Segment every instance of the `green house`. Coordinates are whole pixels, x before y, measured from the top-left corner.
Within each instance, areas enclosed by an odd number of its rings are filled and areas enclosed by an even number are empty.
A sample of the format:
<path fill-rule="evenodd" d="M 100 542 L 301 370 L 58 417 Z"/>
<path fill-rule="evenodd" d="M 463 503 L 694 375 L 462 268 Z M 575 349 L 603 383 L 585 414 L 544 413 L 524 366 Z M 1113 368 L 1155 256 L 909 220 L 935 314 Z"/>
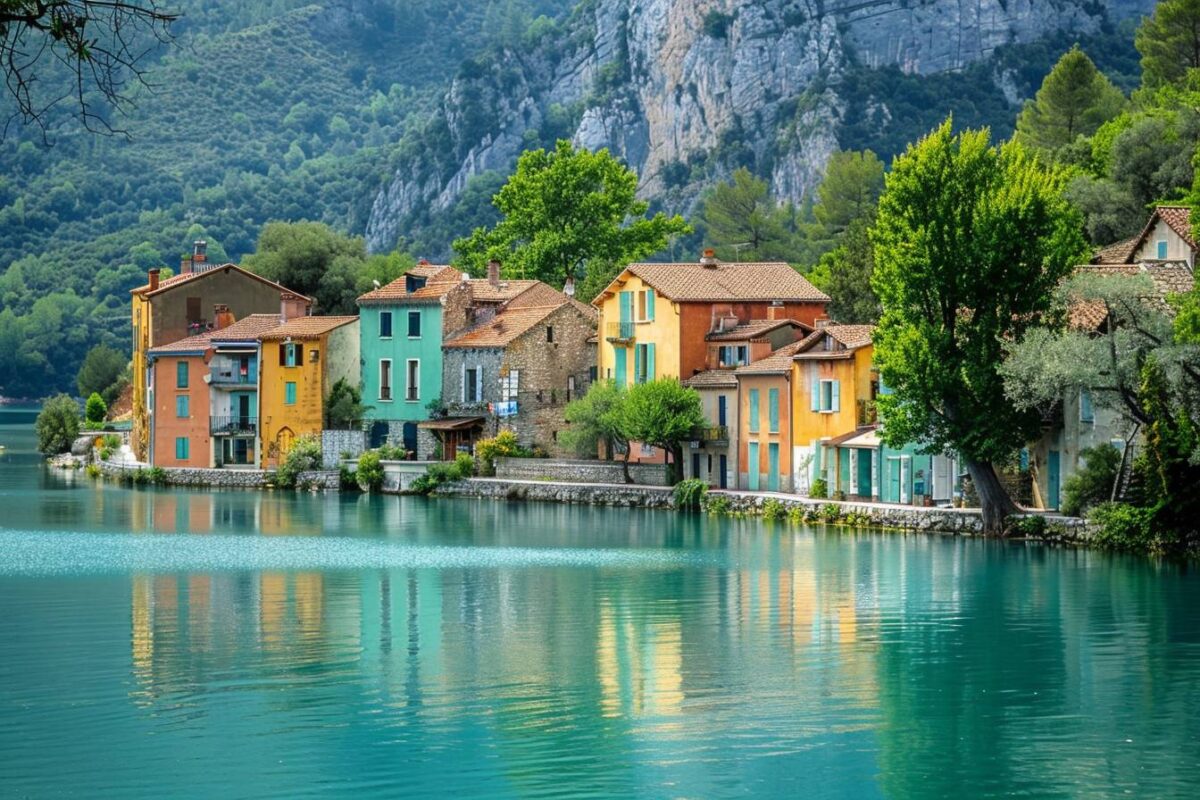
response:
<path fill-rule="evenodd" d="M 423 458 L 430 457 L 419 447 L 418 424 L 430 418 L 430 402 L 439 401 L 442 395 L 442 345 L 445 334 L 467 327 L 471 293 L 462 273 L 452 267 L 421 263 L 394 281 L 359 297 L 363 403 L 367 406 L 369 444 L 374 447 L 384 443 L 399 445 Z"/>

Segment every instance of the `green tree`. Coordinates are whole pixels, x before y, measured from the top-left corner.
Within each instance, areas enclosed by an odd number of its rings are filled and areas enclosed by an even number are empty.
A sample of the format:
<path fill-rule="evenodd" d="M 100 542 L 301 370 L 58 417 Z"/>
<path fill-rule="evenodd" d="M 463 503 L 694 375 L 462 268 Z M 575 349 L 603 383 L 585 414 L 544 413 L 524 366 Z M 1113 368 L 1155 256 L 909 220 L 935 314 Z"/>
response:
<path fill-rule="evenodd" d="M 786 210 L 777 205 L 770 196 L 767 183 L 751 174 L 748 169 L 743 167 L 734 171 L 729 182 L 717 184 L 704 200 L 700 215 L 705 231 L 706 242 L 713 247 L 720 258 L 731 261 L 792 260 L 794 256 L 793 234 L 788 228 L 788 215 Z"/>
<path fill-rule="evenodd" d="M 564 413 L 568 427 L 560 432 L 558 440 L 581 457 L 595 457 L 602 445 L 607 459 L 611 461 L 619 450 L 624 450 L 626 457 L 626 482 L 631 481 L 628 472 L 628 442 L 622 434 L 622 419 L 625 390 L 610 379 L 593 382 L 584 396 L 567 404 Z"/>
<path fill-rule="evenodd" d="M 826 172 L 817 193 L 818 201 L 813 210 L 816 220 L 824 226 L 828 235 L 837 235 L 847 230 L 854 221 L 866 218 L 873 219 L 879 197 L 884 187 L 884 165 L 872 150 L 860 151 L 840 151 L 833 154 L 826 167 Z"/>
<path fill-rule="evenodd" d="M 1200 68 L 1200 0 L 1162 0 L 1156 6 L 1151 16 L 1144 18 L 1135 36 L 1135 46 L 1140 53 L 1144 85 L 1150 87 L 1176 82 L 1185 76 L 1188 70 Z"/>
<path fill-rule="evenodd" d="M 1105 122 L 1119 115 L 1126 102 L 1124 95 L 1095 66 L 1089 57 L 1076 45 L 1064 54 L 1045 78 L 1034 99 L 1027 102 L 1017 120 L 1017 137 L 1023 144 L 1051 152 L 1071 143 L 1079 136 L 1090 136 Z"/>
<path fill-rule="evenodd" d="M 478 228 L 469 236 L 453 242 L 460 263 L 474 274 L 481 274 L 490 259 L 501 260 L 508 276 L 539 279 L 560 287 L 569 278 L 582 277 L 588 265 L 595 260 L 616 266 L 650 255 L 666 247 L 670 236 L 691 231 L 680 216 L 668 217 L 660 212 L 647 219 L 648 202 L 636 199 L 637 175 L 604 149 L 594 153 L 575 147 L 561 139 L 553 151 L 534 150 L 523 153 L 513 174 L 492 200 L 503 217 L 493 228 Z"/>
<path fill-rule="evenodd" d="M 325 421 L 327 426 L 332 429 L 343 429 L 358 423 L 364 418 L 367 407 L 363 404 L 360 390 L 343 379 L 338 379 L 331 388 L 325 404 Z"/>
<path fill-rule="evenodd" d="M 361 237 L 349 237 L 334 230 L 323 222 L 272 222 L 264 226 L 259 236 L 256 252 L 243 260 L 243 265 L 250 270 L 291 289 L 316 299 L 319 312 L 325 314 L 355 314 L 354 296 L 358 274 L 366 259 L 365 243 Z"/>
<path fill-rule="evenodd" d="M 869 234 L 872 217 L 863 217 L 852 222 L 841 238 L 838 246 L 824 255 L 808 276 L 811 281 L 830 296 L 829 313 L 832 318 L 845 324 L 871 324 L 880 317 L 880 304 L 871 284 L 874 268 L 874 250 Z"/>
<path fill-rule="evenodd" d="M 682 443 L 695 437 L 696 430 L 706 424 L 700 396 L 694 389 L 684 387 L 675 378 L 665 378 L 634 385 L 626 393 L 621 414 L 621 432 L 627 441 L 636 441 L 662 448 L 671 455 L 671 484 L 682 481 L 683 457 Z"/>
<path fill-rule="evenodd" d="M 92 347 L 87 353 L 76 377 L 76 386 L 81 397 L 87 397 L 94 393 L 99 393 L 109 404 L 115 399 L 115 395 L 109 396 L 111 391 L 115 386 L 119 394 L 121 379 L 130 359 L 108 345 L 100 344 Z"/>
<path fill-rule="evenodd" d="M 35 422 L 39 451 L 48 456 L 55 455 L 69 451 L 80 430 L 79 408 L 75 399 L 65 394 L 60 394 L 46 401 Z"/>
<path fill-rule="evenodd" d="M 884 309 L 875 333 L 875 359 L 882 379 L 894 392 L 878 399 L 884 439 L 892 447 L 915 441 L 934 449 L 959 451 L 980 497 L 985 531 L 1002 533 L 1004 517 L 1016 508 L 996 475 L 993 463 L 1007 458 L 1040 429 L 1036 411 L 1016 409 L 1006 398 L 1000 373 L 1005 341 L 1016 339 L 1050 310 L 1054 288 L 1086 251 L 1079 215 L 1062 196 L 1068 175 L 1060 168 L 1044 166 L 1015 141 L 992 148 L 987 130 L 953 134 L 950 119 L 895 160 L 881 200 L 873 236 L 875 244 L 874 288 Z"/>
<path fill-rule="evenodd" d="M 93 392 L 87 399 L 85 407 L 85 416 L 86 420 L 89 425 L 98 425 L 103 423 L 107 414 L 107 405 L 99 393 Z"/>

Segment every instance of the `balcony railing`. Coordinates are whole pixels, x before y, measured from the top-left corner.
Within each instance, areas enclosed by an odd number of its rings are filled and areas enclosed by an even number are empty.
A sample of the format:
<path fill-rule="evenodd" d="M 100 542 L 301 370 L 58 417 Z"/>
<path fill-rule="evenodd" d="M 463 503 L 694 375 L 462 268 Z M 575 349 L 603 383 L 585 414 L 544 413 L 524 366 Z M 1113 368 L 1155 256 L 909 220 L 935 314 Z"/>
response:
<path fill-rule="evenodd" d="M 242 374 L 237 368 L 222 368 L 220 369 L 213 369 L 209 372 L 211 376 L 210 381 L 210 385 L 255 385 L 257 376 L 253 373 Z"/>
<path fill-rule="evenodd" d="M 631 321 L 624 321 L 620 322 L 610 322 L 606 323 L 606 329 L 605 338 L 609 341 L 628 341 L 634 338 L 634 323 Z"/>
<path fill-rule="evenodd" d="M 210 434 L 215 435 L 254 435 L 257 431 L 258 420 L 256 416 L 249 416 L 238 415 L 234 416 L 210 416 Z"/>
<path fill-rule="evenodd" d="M 718 426 L 711 426 L 700 429 L 697 433 L 696 439 L 705 444 L 717 446 L 729 445 L 729 430 L 727 426 L 720 425 Z"/>

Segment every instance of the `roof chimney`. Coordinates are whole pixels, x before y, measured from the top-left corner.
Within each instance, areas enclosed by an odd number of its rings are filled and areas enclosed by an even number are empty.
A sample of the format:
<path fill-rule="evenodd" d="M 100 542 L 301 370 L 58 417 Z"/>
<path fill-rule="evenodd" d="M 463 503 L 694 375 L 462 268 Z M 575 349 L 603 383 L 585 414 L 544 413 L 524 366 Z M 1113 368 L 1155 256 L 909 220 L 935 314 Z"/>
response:
<path fill-rule="evenodd" d="M 819 330 L 826 328 L 830 324 L 831 320 L 827 317 L 821 317 L 814 320 L 815 328 Z"/>
<path fill-rule="evenodd" d="M 431 263 L 427 258 L 421 257 L 417 262 L 417 266 L 428 265 Z"/>
<path fill-rule="evenodd" d="M 494 287 L 499 285 L 500 275 L 500 269 L 501 265 L 499 261 L 493 259 L 488 262 L 487 271 L 487 280 Z"/>
<path fill-rule="evenodd" d="M 701 265 L 708 268 L 715 268 L 719 263 L 718 259 L 715 256 L 715 251 L 711 248 L 707 248 L 703 252 L 700 262 Z"/>
<path fill-rule="evenodd" d="M 778 301 L 772 301 L 767 310 L 767 319 L 772 321 L 784 319 L 785 310 L 783 304 Z"/>
<path fill-rule="evenodd" d="M 191 256 L 187 255 L 182 255 L 180 263 L 180 274 L 190 274 L 192 271 L 193 262 Z"/>
<path fill-rule="evenodd" d="M 194 264 L 202 263 L 206 262 L 206 248 L 207 244 L 205 240 L 196 240 L 193 245 L 193 253 L 192 260 Z"/>
<path fill-rule="evenodd" d="M 293 293 L 285 292 L 280 294 L 280 314 L 281 322 L 287 322 L 288 320 L 309 315 L 310 309 L 307 299 Z"/>
<path fill-rule="evenodd" d="M 233 314 L 227 305 L 223 304 L 214 304 L 214 330 L 221 330 L 228 327 L 234 323 L 235 319 Z"/>
<path fill-rule="evenodd" d="M 154 291 L 158 289 L 160 277 L 160 269 L 155 268 L 148 271 L 148 275 L 149 291 Z"/>
<path fill-rule="evenodd" d="M 575 283 L 573 277 L 568 277 L 565 282 L 563 289 L 563 293 L 567 296 L 573 298 L 575 295 Z"/>

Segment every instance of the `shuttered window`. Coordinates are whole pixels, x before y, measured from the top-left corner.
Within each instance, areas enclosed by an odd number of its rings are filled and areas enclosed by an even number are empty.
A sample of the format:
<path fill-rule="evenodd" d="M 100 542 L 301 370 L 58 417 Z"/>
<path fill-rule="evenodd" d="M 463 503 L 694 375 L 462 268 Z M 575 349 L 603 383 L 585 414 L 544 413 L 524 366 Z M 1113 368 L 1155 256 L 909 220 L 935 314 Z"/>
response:
<path fill-rule="evenodd" d="M 188 418 L 190 415 L 190 409 L 189 396 L 185 395 L 181 395 L 176 397 L 176 414 L 178 418 Z"/>
<path fill-rule="evenodd" d="M 176 384 L 177 388 L 188 388 L 189 380 L 188 363 L 185 361 L 179 361 L 177 364 L 177 380 Z"/>
<path fill-rule="evenodd" d="M 769 433 L 779 433 L 779 390 L 776 388 L 770 388 L 768 392 Z"/>
<path fill-rule="evenodd" d="M 297 392 L 296 383 L 292 381 L 285 382 L 285 404 L 290 405 L 296 404 Z"/>
<path fill-rule="evenodd" d="M 759 389 L 750 389 L 748 393 L 749 408 L 748 427 L 749 432 L 756 433 L 759 431 Z"/>
<path fill-rule="evenodd" d="M 190 456 L 190 443 L 188 437 L 177 437 L 175 441 L 176 457 L 177 460 L 187 460 Z"/>
<path fill-rule="evenodd" d="M 392 338 L 392 330 L 393 316 L 391 311 L 382 311 L 379 316 L 379 334 L 380 338 Z"/>

